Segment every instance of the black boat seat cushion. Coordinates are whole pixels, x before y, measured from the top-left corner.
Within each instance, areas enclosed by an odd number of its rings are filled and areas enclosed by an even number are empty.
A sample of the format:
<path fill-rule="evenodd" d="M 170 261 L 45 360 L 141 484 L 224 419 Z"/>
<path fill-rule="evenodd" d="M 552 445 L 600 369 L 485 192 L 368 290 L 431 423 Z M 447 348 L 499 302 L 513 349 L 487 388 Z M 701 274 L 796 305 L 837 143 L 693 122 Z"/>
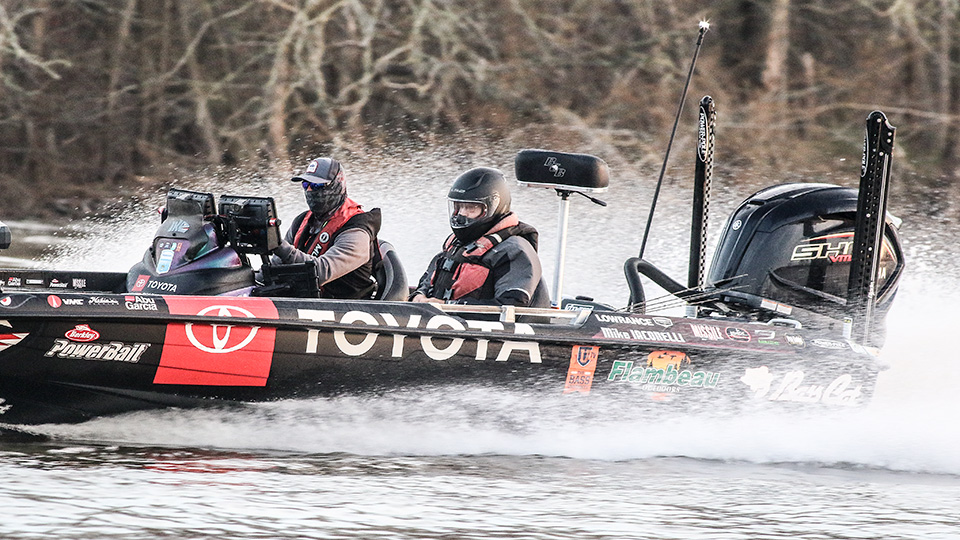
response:
<path fill-rule="evenodd" d="M 409 295 L 409 286 L 405 272 L 393 245 L 386 241 L 378 239 L 382 263 L 374 274 L 378 284 L 378 289 L 373 299 L 388 301 L 406 301 Z"/>

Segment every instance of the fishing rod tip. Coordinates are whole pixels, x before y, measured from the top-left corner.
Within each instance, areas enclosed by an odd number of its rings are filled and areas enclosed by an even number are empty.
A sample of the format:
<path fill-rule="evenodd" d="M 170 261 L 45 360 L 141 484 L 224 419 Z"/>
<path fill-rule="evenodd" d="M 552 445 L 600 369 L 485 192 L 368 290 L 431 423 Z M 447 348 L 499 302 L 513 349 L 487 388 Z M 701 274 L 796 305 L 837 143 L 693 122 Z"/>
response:
<path fill-rule="evenodd" d="M 705 32 L 709 30 L 710 26 L 710 25 L 709 21 L 703 20 L 702 19 L 699 23 L 699 27 L 701 31 Z"/>

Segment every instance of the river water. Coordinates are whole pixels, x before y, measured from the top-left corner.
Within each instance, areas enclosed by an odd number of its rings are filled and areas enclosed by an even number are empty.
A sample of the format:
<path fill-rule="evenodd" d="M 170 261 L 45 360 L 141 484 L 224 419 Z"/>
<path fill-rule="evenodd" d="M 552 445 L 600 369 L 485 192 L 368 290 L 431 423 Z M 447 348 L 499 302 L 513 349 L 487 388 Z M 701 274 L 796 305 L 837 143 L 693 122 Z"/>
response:
<path fill-rule="evenodd" d="M 73 425 L 41 425 L 46 441 L 17 440 L 0 435 L 0 538 L 236 538 L 280 538 L 765 539 L 960 538 L 960 392 L 960 373 L 952 339 L 958 325 L 958 230 L 956 216 L 926 217 L 919 197 L 896 197 L 889 208 L 904 219 L 903 235 L 909 268 L 889 320 L 889 337 L 882 356 L 892 367 L 882 374 L 874 402 L 860 410 L 822 416 L 697 416 L 674 410 L 657 417 L 635 417 L 613 409 L 589 416 L 564 414 L 570 403 L 551 403 L 520 394 L 472 390 L 453 395 L 424 391 L 380 396 L 272 403 L 240 410 L 149 412 Z M 385 210 L 382 237 L 395 243 L 412 282 L 445 237 L 445 188 L 457 173 L 472 165 L 495 165 L 509 171 L 512 153 L 502 152 L 494 163 L 438 152 L 413 152 L 403 157 L 377 156 L 348 165 L 350 196 Z M 654 185 L 650 175 L 615 166 L 606 209 L 574 197 L 563 293 L 586 294 L 615 305 L 627 304 L 621 262 L 636 253 Z M 125 270 L 141 257 L 157 221 L 145 208 L 162 204 L 162 196 L 140 195 L 141 201 L 113 220 L 88 221 L 58 234 L 18 227 L 15 238 L 50 245 L 36 264 L 83 269 Z M 678 278 L 685 276 L 688 184 L 680 171 L 663 192 L 646 256 Z M 547 278 L 554 276 L 558 198 L 548 191 L 516 187 L 513 207 L 540 231 Z M 232 178 L 229 183 L 184 178 L 177 186 L 223 193 L 277 196 L 281 217 L 289 221 L 303 206 L 297 187 L 280 179 Z M 714 190 L 712 239 L 735 204 L 765 183 L 765 179 L 718 171 Z M 826 180 L 852 186 L 856 181 L 839 174 Z M 838 169 L 856 175 L 856 164 L 838 163 Z"/>

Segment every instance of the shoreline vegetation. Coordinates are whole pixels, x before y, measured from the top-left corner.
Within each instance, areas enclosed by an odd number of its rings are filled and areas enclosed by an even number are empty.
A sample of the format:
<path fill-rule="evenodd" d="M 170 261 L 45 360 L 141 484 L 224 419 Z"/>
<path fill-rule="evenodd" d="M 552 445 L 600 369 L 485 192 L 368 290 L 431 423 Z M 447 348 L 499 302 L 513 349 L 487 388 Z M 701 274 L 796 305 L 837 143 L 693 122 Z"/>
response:
<path fill-rule="evenodd" d="M 836 173 L 837 160 L 858 161 L 865 116 L 881 108 L 898 128 L 896 174 L 910 174 L 941 201 L 960 201 L 960 135 L 954 127 L 960 120 L 960 6 L 957 2 L 818 0 L 719 1 L 704 9 L 698 1 L 477 0 L 472 2 L 220 0 L 138 2 L 134 0 L 9 0 L 0 5 L 0 181 L 0 219 L 46 219 L 111 213 L 127 197 L 216 169 L 268 176 L 287 174 L 307 156 L 323 153 L 354 155 L 415 151 L 466 140 L 596 154 L 609 162 L 655 172 L 664 151 L 701 19 L 711 21 L 685 107 L 670 167 L 693 142 L 697 99 L 708 94 L 716 100 L 718 112 L 718 167 L 743 168 L 785 179 L 793 171 Z"/>

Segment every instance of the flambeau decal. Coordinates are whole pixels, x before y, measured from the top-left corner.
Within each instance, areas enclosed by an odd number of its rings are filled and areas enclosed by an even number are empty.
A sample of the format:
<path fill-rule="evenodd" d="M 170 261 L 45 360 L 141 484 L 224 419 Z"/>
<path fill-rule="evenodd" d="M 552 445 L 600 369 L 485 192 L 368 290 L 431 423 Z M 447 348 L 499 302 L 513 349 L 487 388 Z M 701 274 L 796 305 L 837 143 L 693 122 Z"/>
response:
<path fill-rule="evenodd" d="M 252 325 L 222 324 L 212 323 L 168 323 L 159 365 L 154 380 L 155 384 L 204 385 L 219 386 L 265 386 L 269 375 L 275 343 L 276 329 Z M 267 298 L 186 297 L 163 296 L 171 315 L 194 315 L 213 318 L 222 317 L 260 319 L 278 319 L 278 313 L 275 305 Z"/>

